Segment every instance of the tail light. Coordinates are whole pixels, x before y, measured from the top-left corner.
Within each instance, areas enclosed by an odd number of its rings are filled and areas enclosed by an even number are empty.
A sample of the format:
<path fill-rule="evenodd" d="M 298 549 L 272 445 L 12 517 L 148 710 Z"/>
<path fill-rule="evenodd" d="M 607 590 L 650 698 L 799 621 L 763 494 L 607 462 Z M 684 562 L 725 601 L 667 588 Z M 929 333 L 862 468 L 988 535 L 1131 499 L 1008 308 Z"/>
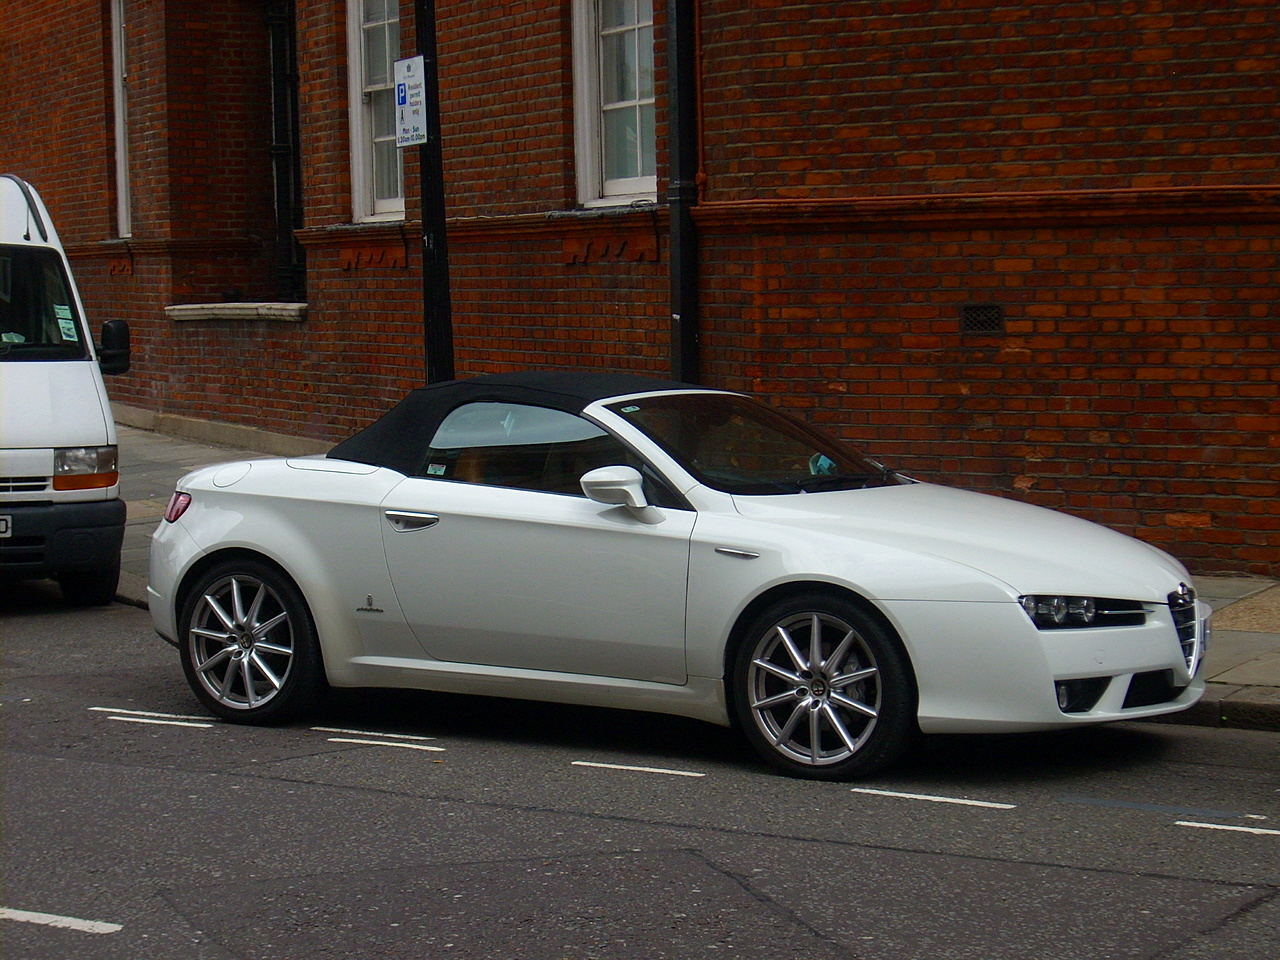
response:
<path fill-rule="evenodd" d="M 175 491 L 172 495 L 165 511 L 164 516 L 165 521 L 172 523 L 176 522 L 185 512 L 192 502 L 192 498 L 189 494 Z"/>

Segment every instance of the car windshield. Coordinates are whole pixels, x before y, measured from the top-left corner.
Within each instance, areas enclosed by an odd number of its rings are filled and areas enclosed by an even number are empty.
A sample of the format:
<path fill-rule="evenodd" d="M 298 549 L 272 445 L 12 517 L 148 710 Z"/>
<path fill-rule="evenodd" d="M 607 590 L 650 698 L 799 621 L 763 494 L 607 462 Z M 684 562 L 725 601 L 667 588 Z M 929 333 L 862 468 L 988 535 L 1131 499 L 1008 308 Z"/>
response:
<path fill-rule="evenodd" d="M 712 393 L 669 393 L 608 404 L 608 408 L 647 434 L 699 481 L 717 490 L 742 495 L 781 494 L 883 486 L 904 482 L 896 474 L 876 462 L 855 453 L 838 440 L 747 396 Z"/>
<path fill-rule="evenodd" d="M 40 247 L 0 246 L 0 360 L 85 359 L 88 355 L 82 328 L 76 315 L 75 303 L 58 253 L 54 249 Z"/>

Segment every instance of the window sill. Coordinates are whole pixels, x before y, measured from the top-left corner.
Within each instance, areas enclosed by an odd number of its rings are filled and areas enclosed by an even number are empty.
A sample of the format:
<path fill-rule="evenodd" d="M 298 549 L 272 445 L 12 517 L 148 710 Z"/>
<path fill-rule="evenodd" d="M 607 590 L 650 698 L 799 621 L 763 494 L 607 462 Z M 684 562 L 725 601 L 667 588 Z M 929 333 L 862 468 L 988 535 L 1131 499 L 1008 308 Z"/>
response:
<path fill-rule="evenodd" d="M 242 302 L 233 303 L 179 304 L 165 306 L 165 313 L 173 321 L 221 320 L 240 320 L 245 321 L 260 320 L 298 322 L 305 320 L 308 303 Z"/>

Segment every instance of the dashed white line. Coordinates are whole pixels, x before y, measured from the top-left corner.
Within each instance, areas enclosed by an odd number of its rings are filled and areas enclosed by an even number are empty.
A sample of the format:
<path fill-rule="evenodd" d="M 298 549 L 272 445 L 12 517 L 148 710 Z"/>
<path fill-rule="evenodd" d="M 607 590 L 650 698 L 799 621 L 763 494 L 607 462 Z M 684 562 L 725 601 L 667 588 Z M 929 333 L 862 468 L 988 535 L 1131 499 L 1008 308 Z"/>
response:
<path fill-rule="evenodd" d="M 863 788 L 850 788 L 853 792 L 895 798 L 925 801 L 994 809 L 1008 810 L 1016 808 L 1016 804 L 1001 803 L 931 795 L 927 795 Z"/>
<path fill-rule="evenodd" d="M 39 924 L 93 934 L 109 934 L 119 932 L 123 927 L 118 924 L 86 920 L 70 917 L 17 910 L 6 908 L 0 908 L 0 919 Z"/>
<path fill-rule="evenodd" d="M 207 720 L 206 716 L 186 715 L 181 715 L 132 709 L 128 709 L 94 706 L 87 709 L 91 711 L 115 714 L 168 719 L 175 720 Z"/>
<path fill-rule="evenodd" d="M 573 761 L 571 765 L 625 771 L 651 773 L 697 778 L 704 777 L 704 773 L 661 768 L 580 761 Z"/>
<path fill-rule="evenodd" d="M 107 720 L 145 724 L 166 725 L 195 728 L 212 728 L 214 724 L 206 722 L 171 720 L 165 720 L 142 717 L 117 715 L 108 715 Z"/>
<path fill-rule="evenodd" d="M 311 728 L 313 731 L 320 732 L 346 734 L 361 736 L 373 736 L 394 738 L 398 740 L 419 741 L 430 741 L 438 738 L 395 733 L 384 733 L 361 730 L 338 728 L 332 728 L 316 726 Z"/>
<path fill-rule="evenodd" d="M 379 740 L 356 738 L 345 738 L 329 737 L 327 742 L 366 745 L 372 745 L 393 747 L 423 751 L 438 752 L 445 752 L 445 748 L 425 744 L 393 741 L 395 740 Z"/>
<path fill-rule="evenodd" d="M 207 729 L 215 725 L 203 717 L 171 714 L 129 709 L 121 709 L 95 706 L 87 708 L 91 711 L 109 713 L 108 720 L 146 724 L 163 725 Z"/>
<path fill-rule="evenodd" d="M 1185 827 L 1242 833 L 1254 835 L 1263 835 L 1280 836 L 1280 830 L 1255 827 L 1207 823 L 1190 821 L 1175 821 L 1176 825 Z"/>

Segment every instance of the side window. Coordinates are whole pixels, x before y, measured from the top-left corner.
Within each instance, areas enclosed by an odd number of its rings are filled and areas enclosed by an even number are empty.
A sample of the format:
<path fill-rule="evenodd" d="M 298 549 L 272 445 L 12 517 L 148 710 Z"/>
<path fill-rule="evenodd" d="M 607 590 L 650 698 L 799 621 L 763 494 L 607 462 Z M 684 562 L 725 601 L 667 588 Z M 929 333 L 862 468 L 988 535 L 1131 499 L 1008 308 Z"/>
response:
<path fill-rule="evenodd" d="M 427 476 L 464 482 L 581 496 L 580 477 L 596 467 L 625 464 L 645 471 L 644 465 L 630 449 L 598 426 L 576 415 L 548 408 L 499 402 L 475 402 L 458 407 L 444 419 L 433 438 L 423 473 Z M 654 490 L 653 502 L 661 504 L 674 499 L 668 492 Z"/>

